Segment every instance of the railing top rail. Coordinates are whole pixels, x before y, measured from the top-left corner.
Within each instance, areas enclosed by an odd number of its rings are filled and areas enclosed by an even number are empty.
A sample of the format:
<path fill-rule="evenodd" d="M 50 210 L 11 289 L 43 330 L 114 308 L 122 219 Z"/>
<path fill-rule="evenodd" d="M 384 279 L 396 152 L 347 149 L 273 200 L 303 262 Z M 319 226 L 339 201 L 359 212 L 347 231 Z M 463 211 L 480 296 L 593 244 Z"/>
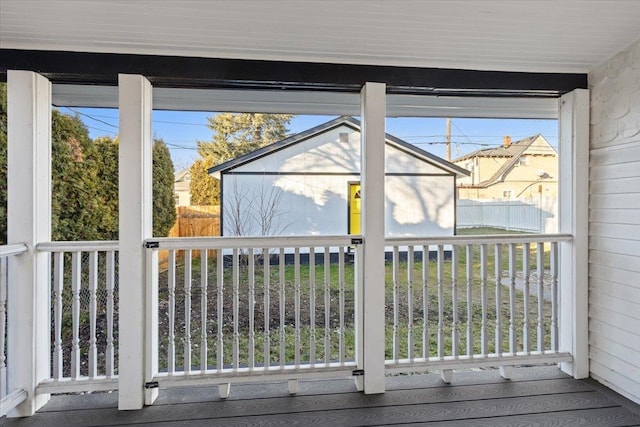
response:
<path fill-rule="evenodd" d="M 429 245 L 457 245 L 480 244 L 508 244 L 548 242 L 562 242 L 571 241 L 574 237 L 570 234 L 501 234 L 499 235 L 451 236 L 433 237 L 409 237 L 387 238 L 384 243 L 389 246 L 406 246 Z"/>
<path fill-rule="evenodd" d="M 71 252 L 94 251 L 116 251 L 119 247 L 119 241 L 56 241 L 54 242 L 44 242 L 37 245 L 37 250 L 43 252 Z"/>
<path fill-rule="evenodd" d="M 358 244 L 362 242 L 361 236 L 347 235 L 349 236 L 281 236 L 247 237 L 200 237 L 178 238 L 156 238 L 147 240 L 146 245 L 155 249 L 223 249 L 260 248 L 294 248 L 317 247 L 334 247 Z"/>
<path fill-rule="evenodd" d="M 27 245 L 25 244 L 12 244 L 8 245 L 1 245 L 0 248 L 0 257 L 6 257 L 19 254 L 27 251 L 28 249 Z"/>

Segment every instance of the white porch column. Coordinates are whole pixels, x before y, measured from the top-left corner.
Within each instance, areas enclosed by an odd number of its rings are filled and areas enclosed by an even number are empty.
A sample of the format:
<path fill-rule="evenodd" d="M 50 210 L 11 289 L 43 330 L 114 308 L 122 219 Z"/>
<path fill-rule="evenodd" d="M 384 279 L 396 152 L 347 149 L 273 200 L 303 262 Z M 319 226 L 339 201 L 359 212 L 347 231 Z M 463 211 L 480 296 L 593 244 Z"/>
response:
<path fill-rule="evenodd" d="M 144 241 L 152 236 L 152 141 L 151 132 L 152 86 L 145 77 L 137 75 L 119 75 L 119 282 L 119 410 L 140 409 L 145 402 L 145 379 L 148 375 L 145 353 L 149 336 L 145 330 L 147 314 L 153 310 L 146 303 L 146 274 Z M 147 403 L 152 403 L 154 396 L 147 395 Z"/>
<path fill-rule="evenodd" d="M 386 106 L 386 84 L 366 82 L 361 92 L 361 183 L 362 199 L 361 230 L 364 238 L 363 317 L 363 346 L 364 390 L 365 394 L 383 393 L 385 389 L 384 373 L 385 359 L 385 268 L 384 264 L 385 248 L 385 195 L 384 191 L 385 175 L 385 128 Z"/>
<path fill-rule="evenodd" d="M 8 376 L 9 390 L 22 389 L 28 393 L 27 399 L 10 413 L 10 417 L 31 415 L 49 400 L 49 395 L 35 395 L 36 386 L 50 375 L 50 323 L 48 253 L 36 253 L 36 244 L 51 240 L 51 84 L 46 78 L 33 72 L 8 70 L 8 77 L 8 244 L 25 243 L 29 251 L 12 259 L 9 264 L 8 315 Z"/>
<path fill-rule="evenodd" d="M 568 351 L 573 355 L 574 363 L 562 363 L 562 370 L 576 378 L 587 378 L 589 373 L 588 338 L 588 220 L 589 178 L 589 91 L 585 89 L 578 89 L 561 97 L 559 108 L 560 115 L 559 128 L 559 232 L 573 234 L 573 241 L 561 245 L 559 262 L 561 287 L 560 292 L 559 347 L 560 351 Z"/>

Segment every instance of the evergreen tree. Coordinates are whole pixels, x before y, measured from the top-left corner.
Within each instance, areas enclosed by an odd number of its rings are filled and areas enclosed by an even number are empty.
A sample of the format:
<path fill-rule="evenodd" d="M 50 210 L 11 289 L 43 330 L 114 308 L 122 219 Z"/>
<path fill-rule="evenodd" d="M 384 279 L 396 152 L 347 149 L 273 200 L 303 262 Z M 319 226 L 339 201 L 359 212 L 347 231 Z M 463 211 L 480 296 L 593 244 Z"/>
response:
<path fill-rule="evenodd" d="M 153 146 L 153 236 L 158 237 L 166 237 L 176 221 L 176 216 L 174 192 L 174 168 L 169 151 L 162 139 L 155 139 Z"/>
<path fill-rule="evenodd" d="M 209 142 L 197 141 L 197 147 L 202 160 L 196 162 L 191 169 L 191 199 L 193 204 L 217 204 L 219 200 L 219 184 L 206 173 L 206 169 L 250 152 L 285 138 L 288 131 L 287 127 L 294 115 L 288 114 L 231 113 L 230 113 L 222 113 L 209 118 L 208 126 L 214 131 L 213 140 Z"/>
<path fill-rule="evenodd" d="M 112 179 L 117 185 L 117 174 L 105 177 L 98 173 L 104 166 L 102 159 L 94 143 L 89 136 L 88 130 L 79 117 L 60 113 L 58 110 L 52 110 L 52 240 L 97 240 L 117 238 L 117 215 L 115 227 L 111 226 L 101 227 L 106 223 L 113 223 L 112 219 L 106 218 L 108 211 L 113 211 L 113 207 L 108 205 L 115 203 L 117 212 L 117 199 L 105 199 L 102 188 Z"/>
<path fill-rule="evenodd" d="M 203 159 L 199 159 L 194 162 L 190 169 L 190 181 L 191 203 L 193 205 L 218 205 L 220 201 L 219 194 L 219 181 L 208 174 L 208 169 L 214 166 L 212 157 L 208 157 Z"/>
<path fill-rule="evenodd" d="M 119 228 L 119 204 L 118 199 L 119 195 L 118 184 L 119 147 L 117 137 L 114 139 L 107 136 L 94 139 L 95 150 L 99 164 L 97 171 L 97 179 L 100 184 L 96 196 L 102 208 L 102 213 L 100 222 L 98 225 L 98 232 L 102 239 L 109 240 L 117 240 L 119 236 L 118 230 Z"/>
<path fill-rule="evenodd" d="M 200 156 L 204 158 L 211 157 L 216 165 L 285 138 L 287 131 L 287 126 L 293 116 L 288 114 L 231 113 L 222 113 L 209 118 L 208 127 L 214 131 L 213 141 L 209 142 L 198 141 L 197 145 Z"/>
<path fill-rule="evenodd" d="M 57 241 L 100 240 L 118 240 L 118 140 L 107 137 L 97 138 L 94 142 L 89 136 L 88 130 L 79 117 L 61 113 L 54 109 L 52 115 L 52 240 Z M 175 221 L 175 202 L 173 196 L 173 166 L 167 147 L 160 141 L 155 141 L 154 146 L 154 200 L 153 204 L 154 218 L 154 235 L 166 235 Z M 0 243 L 6 243 L 7 159 L 7 122 L 6 83 L 0 83 Z"/>
<path fill-rule="evenodd" d="M 64 114 L 54 109 L 52 115 L 52 240 L 101 240 L 118 238 L 118 193 L 117 186 L 118 150 L 117 143 L 108 138 L 95 142 L 91 140 L 87 129 L 80 118 Z M 0 241 L 6 244 L 7 158 L 7 124 L 6 83 L 1 83 L 0 88 Z"/>

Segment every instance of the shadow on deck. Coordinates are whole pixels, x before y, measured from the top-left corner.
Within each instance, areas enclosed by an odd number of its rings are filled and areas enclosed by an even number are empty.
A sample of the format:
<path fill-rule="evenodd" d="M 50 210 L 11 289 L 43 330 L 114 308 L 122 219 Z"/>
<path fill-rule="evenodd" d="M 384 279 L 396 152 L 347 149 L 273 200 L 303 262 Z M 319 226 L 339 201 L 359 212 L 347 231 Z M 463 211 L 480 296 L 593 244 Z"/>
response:
<path fill-rule="evenodd" d="M 301 381 L 297 396 L 288 395 L 286 383 L 232 385 L 230 398 L 223 400 L 219 399 L 217 387 L 177 388 L 162 390 L 156 404 L 137 411 L 117 411 L 117 393 L 53 396 L 50 402 L 32 418 L 0 420 L 0 424 L 11 426 L 95 426 L 124 425 L 197 426 L 222 425 L 226 426 L 253 425 L 268 426 L 297 425 L 363 426 L 386 425 L 489 426 L 640 426 L 640 407 L 591 380 L 573 380 L 554 367 L 514 368 L 512 380 L 503 380 L 496 370 L 455 373 L 450 385 L 442 384 L 439 375 L 428 374 L 387 377 L 387 393 L 379 395 L 365 395 L 356 391 L 352 380 L 329 380 Z"/>

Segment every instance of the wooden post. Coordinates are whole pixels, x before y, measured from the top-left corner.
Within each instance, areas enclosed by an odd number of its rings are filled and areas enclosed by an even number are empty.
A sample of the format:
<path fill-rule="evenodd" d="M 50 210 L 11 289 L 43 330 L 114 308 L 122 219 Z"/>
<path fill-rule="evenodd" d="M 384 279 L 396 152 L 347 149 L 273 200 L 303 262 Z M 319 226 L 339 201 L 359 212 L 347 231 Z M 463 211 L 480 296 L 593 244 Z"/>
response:
<path fill-rule="evenodd" d="M 559 341 L 560 351 L 568 351 L 573 355 L 574 363 L 562 363 L 562 370 L 576 378 L 585 378 L 589 376 L 588 335 L 588 223 L 589 149 L 589 91 L 585 89 L 577 89 L 560 98 L 559 112 L 560 117 L 559 126 L 559 232 L 573 234 L 573 242 L 561 243 L 559 265 L 561 266 L 560 277 L 560 298 Z"/>
<path fill-rule="evenodd" d="M 385 247 L 385 146 L 386 84 L 366 82 L 361 92 L 361 116 L 362 120 L 361 153 L 362 212 L 361 221 L 361 230 L 364 237 L 363 295 L 363 345 L 364 389 L 365 394 L 383 393 L 385 389 L 384 375 L 385 357 L 385 315 L 384 311 L 385 299 L 385 269 L 384 265 Z"/>
<path fill-rule="evenodd" d="M 152 152 L 151 129 L 152 87 L 148 80 L 138 75 L 119 75 L 119 114 L 120 118 L 119 141 L 119 346 L 119 410 L 140 409 L 143 405 L 152 403 L 157 395 L 157 388 L 145 389 L 145 385 L 155 373 L 149 360 L 153 360 L 153 353 L 157 354 L 157 339 L 153 339 L 153 333 L 157 333 L 155 310 L 153 304 L 154 289 L 147 289 L 147 276 L 153 276 L 153 272 L 146 269 L 144 241 L 152 236 Z M 153 262 L 154 257 L 150 256 L 148 261 Z"/>
<path fill-rule="evenodd" d="M 8 311 L 8 379 L 9 391 L 23 389 L 28 395 L 25 401 L 9 413 L 9 417 L 30 416 L 49 400 L 49 395 L 35 393 L 37 385 L 43 380 L 49 378 L 50 362 L 50 312 L 48 262 L 49 254 L 36 252 L 37 243 L 51 240 L 51 84 L 46 78 L 33 72 L 8 70 L 8 83 L 8 234 L 7 239 L 9 244 L 24 243 L 28 248 L 27 252 L 12 259 L 9 266 Z"/>

